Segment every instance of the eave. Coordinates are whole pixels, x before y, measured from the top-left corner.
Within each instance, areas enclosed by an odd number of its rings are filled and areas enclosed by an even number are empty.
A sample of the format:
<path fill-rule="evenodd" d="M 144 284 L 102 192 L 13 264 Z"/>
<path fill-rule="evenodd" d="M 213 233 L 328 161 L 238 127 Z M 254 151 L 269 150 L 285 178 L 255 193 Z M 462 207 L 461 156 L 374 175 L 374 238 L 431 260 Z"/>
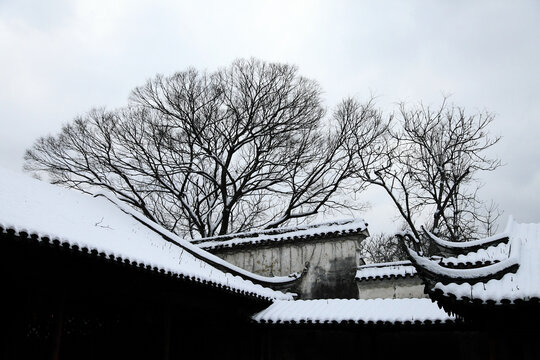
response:
<path fill-rule="evenodd" d="M 198 259 L 211 265 L 221 271 L 235 275 L 259 285 L 278 291 L 287 290 L 291 288 L 304 277 L 308 269 L 306 265 L 302 272 L 290 274 L 286 276 L 273 277 L 269 277 L 251 273 L 225 261 L 218 257 L 191 244 L 186 245 L 181 242 L 175 240 L 176 235 L 157 224 L 149 220 L 137 212 L 108 196 L 104 194 L 99 194 L 95 196 L 103 196 L 121 209 L 122 211 L 131 216 L 145 226 L 156 232 L 169 242 L 181 248 Z"/>
<path fill-rule="evenodd" d="M 514 246 L 510 253 L 509 257 L 505 260 L 500 262 L 487 265 L 476 268 L 451 268 L 440 265 L 439 263 L 422 256 L 405 244 L 404 238 L 412 235 L 397 235 L 404 243 L 404 247 L 412 263 L 421 277 L 425 279 L 427 283 L 439 282 L 444 284 L 453 283 L 466 283 L 474 284 L 480 282 L 486 282 L 492 279 L 499 279 L 508 273 L 515 273 L 519 267 L 518 254 L 520 250 L 519 246 Z"/>
<path fill-rule="evenodd" d="M 509 237 L 506 232 L 482 239 L 462 242 L 448 241 L 441 239 L 430 232 L 422 225 L 422 229 L 425 234 L 436 246 L 441 253 L 447 256 L 455 256 L 477 251 L 481 249 L 486 249 L 491 246 L 496 246 L 501 243 L 508 243 Z"/>

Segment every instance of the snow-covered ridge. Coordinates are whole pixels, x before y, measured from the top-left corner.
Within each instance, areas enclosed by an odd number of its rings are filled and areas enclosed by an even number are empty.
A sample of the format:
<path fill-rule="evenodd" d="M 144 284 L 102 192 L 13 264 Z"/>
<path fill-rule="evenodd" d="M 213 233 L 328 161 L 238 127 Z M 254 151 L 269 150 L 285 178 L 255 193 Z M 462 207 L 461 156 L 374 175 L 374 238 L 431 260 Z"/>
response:
<path fill-rule="evenodd" d="M 429 259 L 445 267 L 469 268 L 490 265 L 503 261 L 509 257 L 509 248 L 508 244 L 501 243 L 496 246 L 493 246 L 463 255 L 457 257 L 441 258 L 437 258 Z M 395 278 L 402 277 L 412 277 L 417 275 L 416 267 L 408 260 L 382 263 L 368 264 L 359 266 L 356 273 L 355 280 L 360 281 Z"/>
<path fill-rule="evenodd" d="M 256 314 L 252 318 L 255 322 L 264 323 L 330 323 L 351 322 L 359 324 L 424 324 L 453 322 L 456 318 L 448 314 L 429 299 L 319 299 L 315 300 L 277 301 L 266 309 Z"/>
<path fill-rule="evenodd" d="M 527 224 L 517 223 L 510 217 L 506 230 L 501 234 L 487 239 L 491 246 L 484 248 L 478 248 L 474 251 L 454 257 L 431 259 L 421 256 L 412 250 L 408 248 L 409 255 L 421 277 L 429 283 L 429 291 L 435 299 L 447 298 L 468 303 L 478 303 L 509 304 L 519 302 L 540 301 L 540 224 L 534 223 Z M 494 239 L 500 239 L 504 237 L 508 238 L 506 242 L 490 242 Z M 462 268 L 454 268 L 448 266 L 457 266 Z"/>
<path fill-rule="evenodd" d="M 487 247 L 498 244 L 502 241 L 506 240 L 511 232 L 513 224 L 513 218 L 510 216 L 504 231 L 498 234 L 488 237 L 481 239 L 476 240 L 459 242 L 443 240 L 427 230 L 423 225 L 422 229 L 435 243 L 435 244 L 441 247 L 451 249 L 458 249 L 462 250 L 471 249 L 477 249 L 483 247 Z"/>
<path fill-rule="evenodd" d="M 395 262 L 379 263 L 363 265 L 359 266 L 356 273 L 355 280 L 360 281 L 400 277 L 415 276 L 417 271 L 410 261 L 397 261 Z"/>
<path fill-rule="evenodd" d="M 407 248 L 408 254 L 414 263 L 432 276 L 443 277 L 447 283 L 449 278 L 456 282 L 471 281 L 478 282 L 479 280 L 502 273 L 519 265 L 520 247 L 520 242 L 516 242 L 512 247 L 508 257 L 502 261 L 477 268 L 466 269 L 450 268 L 441 266 L 439 261 L 429 259 L 420 255 L 412 249 Z"/>
<path fill-rule="evenodd" d="M 166 230 L 153 223 L 154 229 L 145 225 L 133 215 L 134 211 L 119 208 L 103 197 L 94 197 L 71 190 L 65 189 L 5 170 L 0 168 L 0 226 L 4 232 L 10 229 L 16 233 L 34 235 L 40 241 L 46 238 L 67 245 L 72 248 L 85 249 L 103 254 L 107 257 L 118 258 L 128 261 L 133 264 L 149 266 L 154 269 L 161 270 L 195 281 L 225 288 L 231 291 L 263 298 L 289 300 L 293 298 L 292 294 L 287 294 L 267 288 L 237 276 L 221 271 L 204 260 L 223 261 L 171 233 L 166 236 L 173 236 L 177 244 L 165 240 L 160 232 Z M 266 282 L 273 279 L 263 277 Z M 260 276 L 250 273 L 253 277 Z M 279 282 L 284 279 L 275 279 Z M 227 263 L 223 265 L 234 266 Z"/>
<path fill-rule="evenodd" d="M 117 199 L 111 194 L 99 193 L 94 196 L 103 196 L 116 205 L 120 209 L 163 237 L 170 242 L 172 242 L 196 257 L 221 269 L 226 269 L 225 272 L 230 272 L 237 274 L 245 278 L 252 279 L 260 283 L 275 285 L 279 285 L 292 282 L 302 276 L 302 273 L 295 273 L 284 276 L 274 276 L 270 277 L 252 273 L 235 265 L 231 264 L 220 258 L 201 249 L 187 241 L 183 240 L 173 233 L 139 213 Z"/>
<path fill-rule="evenodd" d="M 522 248 L 519 252 L 517 260 L 519 267 L 515 273 L 510 273 L 506 274 L 500 279 L 492 279 L 485 282 L 472 284 L 467 282 L 459 284 L 455 283 L 444 284 L 440 282 L 435 284 L 433 290 L 439 292 L 444 296 L 451 296 L 461 300 L 471 301 L 478 299 L 484 302 L 490 301 L 499 304 L 507 302 L 513 303 L 517 301 L 527 301 L 540 298 L 540 224 L 521 224 L 513 221 L 509 238 L 510 254 L 517 248 Z"/>
<path fill-rule="evenodd" d="M 500 243 L 495 246 L 491 246 L 486 249 L 482 248 L 475 252 L 471 252 L 467 254 L 461 254 L 456 257 L 451 257 L 441 259 L 441 265 L 457 267 L 460 266 L 469 266 L 469 267 L 481 265 L 487 265 L 505 260 L 509 255 L 509 245 L 505 243 Z"/>
<path fill-rule="evenodd" d="M 257 231 L 258 232 L 241 233 L 198 239 L 191 242 L 201 248 L 207 250 L 245 246 L 267 244 L 277 242 L 307 240 L 331 236 L 348 236 L 357 234 L 367 229 L 367 223 L 361 219 L 348 219 L 346 220 L 340 220 L 304 226 L 283 228 Z"/>

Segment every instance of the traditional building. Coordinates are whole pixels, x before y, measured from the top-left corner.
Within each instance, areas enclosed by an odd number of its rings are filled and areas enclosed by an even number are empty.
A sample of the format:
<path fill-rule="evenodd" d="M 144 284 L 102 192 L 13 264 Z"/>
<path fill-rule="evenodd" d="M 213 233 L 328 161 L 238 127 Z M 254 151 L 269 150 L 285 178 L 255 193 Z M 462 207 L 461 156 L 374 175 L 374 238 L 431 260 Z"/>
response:
<path fill-rule="evenodd" d="M 463 243 L 447 242 L 427 233 L 440 251 L 440 256 L 425 258 L 408 246 L 410 262 L 359 266 L 358 282 L 379 280 L 386 282 L 413 277 L 419 277 L 429 298 L 349 300 L 336 299 L 318 300 L 275 301 L 271 306 L 253 316 L 264 335 L 261 341 L 266 344 L 265 353 L 268 359 L 328 358 L 362 356 L 369 358 L 407 358 L 480 359 L 540 359 L 540 349 L 536 342 L 540 333 L 539 317 L 540 279 L 540 224 L 520 224 L 510 221 L 505 232 L 491 238 Z M 417 241 L 409 234 L 399 234 L 411 247 Z M 379 297 L 388 297 L 379 289 Z"/>
<path fill-rule="evenodd" d="M 520 224 L 510 218 L 505 231 L 498 235 L 479 240 L 464 242 L 451 242 L 442 240 L 424 229 L 425 234 L 439 250 L 440 256 L 428 258 L 413 249 L 416 239 L 409 233 L 399 234 L 403 241 L 408 244 L 407 251 L 412 262 L 425 285 L 425 291 L 433 301 L 449 313 L 455 314 L 458 319 L 466 323 L 469 328 L 481 331 L 484 336 L 481 340 L 488 349 L 491 358 L 540 358 L 540 350 L 536 342 L 540 333 L 540 224 Z"/>
<path fill-rule="evenodd" d="M 194 351 L 202 358 L 219 357 L 252 359 L 260 353 L 258 336 L 251 329 L 249 319 L 252 314 L 270 305 L 275 299 L 292 300 L 291 294 L 273 290 L 267 286 L 285 287 L 292 279 L 288 277 L 265 277 L 237 268 L 183 240 L 121 204 L 113 204 L 114 199 L 103 196 L 94 197 L 54 186 L 2 170 L 0 174 L 0 244 L 3 305 L 1 311 L 3 333 L 0 352 L 2 359 L 63 359 L 184 358 Z"/>
<path fill-rule="evenodd" d="M 409 260 L 392 262 L 368 264 L 362 265 L 358 267 L 355 278 L 358 288 L 359 299 L 373 299 L 380 298 L 384 299 L 419 298 L 424 298 L 428 296 L 424 293 L 424 285 L 421 278 L 418 275 L 415 268 Z"/>
<path fill-rule="evenodd" d="M 289 289 L 303 299 L 324 298 L 358 298 L 358 291 L 354 280 L 359 262 L 359 243 L 368 236 L 367 224 L 360 218 L 312 225 L 273 229 L 246 233 L 239 233 L 195 240 L 193 244 L 218 256 L 228 262 L 253 273 L 265 276 L 288 276 L 302 278 Z"/>
<path fill-rule="evenodd" d="M 467 243 L 448 243 L 428 234 L 441 250 L 441 257 L 426 258 L 409 248 L 411 263 L 424 282 L 428 299 L 340 299 L 294 300 L 294 294 L 276 289 L 294 288 L 304 278 L 299 275 L 268 276 L 253 273 L 230 263 L 171 233 L 105 194 L 89 196 L 0 170 L 0 244 L 3 305 L 0 314 L 4 331 L 1 340 L 0 358 L 11 359 L 144 359 L 179 359 L 188 357 L 250 359 L 325 359 L 339 357 L 397 358 L 401 357 L 457 359 L 539 359 L 540 351 L 535 341 L 540 334 L 538 323 L 540 290 L 540 225 L 510 223 L 505 233 L 495 237 Z M 294 229 L 292 238 L 317 233 L 326 228 L 343 227 L 338 234 L 367 235 L 367 229 L 350 222 L 327 227 Z M 412 274 L 409 263 L 397 263 L 384 269 L 386 276 L 409 278 Z M 360 267 L 362 281 L 383 278 L 381 267 Z M 267 240 L 287 243 L 286 238 L 266 233 Z M 239 236 L 238 242 L 257 239 Z M 403 238 L 414 242 L 410 235 L 401 234 Z"/>
<path fill-rule="evenodd" d="M 478 359 L 478 352 L 471 348 L 453 346 L 441 353 L 440 349 L 454 343 L 463 341 L 469 342 L 470 332 L 456 331 L 461 325 L 455 321 L 454 316 L 448 314 L 428 299 L 318 299 L 314 300 L 276 301 L 269 307 L 253 316 L 260 332 L 264 359 L 325 359 L 348 358 L 387 359 L 413 358 L 417 359 L 428 358 L 451 359 L 461 358 Z"/>

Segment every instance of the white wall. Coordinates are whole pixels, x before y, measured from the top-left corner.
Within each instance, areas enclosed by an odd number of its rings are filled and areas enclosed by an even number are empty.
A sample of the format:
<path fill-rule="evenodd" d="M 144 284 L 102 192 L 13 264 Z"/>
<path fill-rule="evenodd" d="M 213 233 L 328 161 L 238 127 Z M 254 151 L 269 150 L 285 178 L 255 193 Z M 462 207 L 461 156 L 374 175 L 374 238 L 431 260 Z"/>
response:
<path fill-rule="evenodd" d="M 213 252 L 218 256 L 231 263 L 257 274 L 268 276 L 281 276 L 303 271 L 305 263 L 309 262 L 309 270 L 297 288 L 292 290 L 299 293 L 299 297 L 304 299 L 315 298 L 357 298 L 357 289 L 354 278 L 359 262 L 359 245 L 366 235 L 350 236 L 317 240 L 276 243 L 276 246 L 255 246 L 238 250 L 232 249 L 222 250 Z"/>
<path fill-rule="evenodd" d="M 360 299 L 389 298 L 425 298 L 429 297 L 424 292 L 424 286 L 420 278 L 416 276 L 412 277 L 405 277 L 407 278 L 400 277 L 388 279 L 381 279 L 357 281 L 358 290 Z"/>

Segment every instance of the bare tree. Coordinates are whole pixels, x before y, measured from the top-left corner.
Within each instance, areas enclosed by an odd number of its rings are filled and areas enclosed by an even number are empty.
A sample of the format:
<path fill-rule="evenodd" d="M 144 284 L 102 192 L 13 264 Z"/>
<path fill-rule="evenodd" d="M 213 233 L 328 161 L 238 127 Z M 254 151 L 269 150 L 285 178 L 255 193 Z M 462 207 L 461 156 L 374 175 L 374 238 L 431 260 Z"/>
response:
<path fill-rule="evenodd" d="M 370 263 L 377 263 L 392 262 L 407 259 L 407 255 L 397 238 L 392 234 L 381 233 L 369 237 L 361 242 L 359 249 L 360 255 L 362 258 Z"/>
<path fill-rule="evenodd" d="M 374 164 L 363 164 L 360 176 L 363 180 L 383 188 L 391 199 L 408 227 L 418 239 L 422 237 L 415 224 L 423 217 L 431 218 L 427 225 L 434 232 L 452 241 L 461 241 L 475 238 L 484 233 L 494 231 L 494 224 L 500 214 L 497 208 L 492 204 L 483 211 L 484 205 L 477 195 L 480 184 L 477 177 L 478 173 L 485 171 L 492 171 L 501 165 L 501 160 L 489 158 L 485 152 L 499 141 L 499 137 L 491 137 L 487 130 L 493 119 L 493 115 L 486 113 L 468 115 L 463 108 L 449 105 L 445 98 L 440 107 L 435 109 L 421 105 L 411 108 L 401 103 L 398 121 L 394 121 L 385 136 L 386 143 L 383 151 L 378 154 Z"/>
<path fill-rule="evenodd" d="M 59 135 L 39 138 L 25 156 L 25 168 L 35 173 L 46 172 L 53 182 L 90 193 L 99 188 L 113 192 L 117 197 L 174 232 L 195 238 L 246 230 L 256 227 L 272 227 L 343 207 L 345 200 L 340 194 L 350 189 L 361 190 L 362 184 L 352 180 L 361 157 L 367 156 L 365 162 L 369 162 L 369 150 L 378 140 L 382 128 L 372 104 L 358 105 L 353 116 L 342 116 L 343 105 L 327 120 L 321 101 L 321 89 L 315 81 L 299 76 L 296 66 L 268 63 L 252 59 L 235 61 L 232 65 L 212 73 L 201 72 L 191 69 L 167 77 L 157 76 L 132 92 L 128 106 L 114 111 L 94 110 L 65 126 Z"/>

